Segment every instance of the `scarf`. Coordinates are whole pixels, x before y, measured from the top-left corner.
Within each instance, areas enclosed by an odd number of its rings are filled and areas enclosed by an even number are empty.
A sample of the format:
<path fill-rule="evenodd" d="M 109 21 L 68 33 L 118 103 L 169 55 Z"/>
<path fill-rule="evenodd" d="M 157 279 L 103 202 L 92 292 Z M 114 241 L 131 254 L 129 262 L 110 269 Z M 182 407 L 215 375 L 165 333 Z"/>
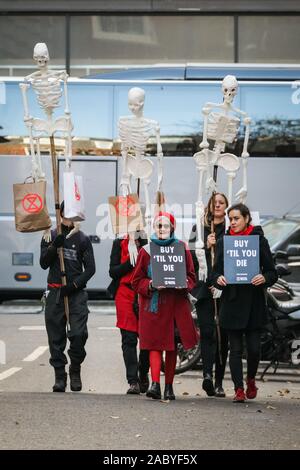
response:
<path fill-rule="evenodd" d="M 162 246 L 168 246 L 174 242 L 176 243 L 180 242 L 179 241 L 175 236 L 173 231 L 170 237 L 170 238 L 162 240 L 158 239 L 156 235 L 154 234 L 151 235 L 150 240 L 157 245 Z M 152 294 L 150 306 L 150 312 L 155 313 L 157 313 L 158 309 L 159 297 L 159 291 L 155 290 Z M 148 266 L 147 273 L 148 277 L 152 280 L 152 276 L 151 261 Z"/>
<path fill-rule="evenodd" d="M 253 225 L 249 225 L 247 228 L 242 231 L 238 232 L 234 232 L 231 228 L 229 231 L 229 234 L 235 236 L 240 236 L 247 235 L 251 234 L 254 228 L 254 226 Z"/>

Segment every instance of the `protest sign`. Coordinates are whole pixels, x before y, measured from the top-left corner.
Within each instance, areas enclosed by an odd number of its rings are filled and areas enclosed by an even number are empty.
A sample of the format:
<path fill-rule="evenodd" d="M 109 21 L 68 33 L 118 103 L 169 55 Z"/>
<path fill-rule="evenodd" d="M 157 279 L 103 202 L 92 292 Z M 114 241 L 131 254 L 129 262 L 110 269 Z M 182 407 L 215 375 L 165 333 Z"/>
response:
<path fill-rule="evenodd" d="M 224 275 L 228 284 L 247 284 L 251 283 L 252 278 L 260 272 L 259 265 L 259 235 L 253 235 L 251 236 L 224 236 Z"/>
<path fill-rule="evenodd" d="M 183 288 L 187 287 L 186 276 L 185 248 L 183 243 L 175 242 L 167 246 L 161 246 L 151 242 L 150 245 L 151 267 L 152 271 L 152 281 L 153 287 L 158 287 L 163 286 L 171 288 L 179 287 Z"/>

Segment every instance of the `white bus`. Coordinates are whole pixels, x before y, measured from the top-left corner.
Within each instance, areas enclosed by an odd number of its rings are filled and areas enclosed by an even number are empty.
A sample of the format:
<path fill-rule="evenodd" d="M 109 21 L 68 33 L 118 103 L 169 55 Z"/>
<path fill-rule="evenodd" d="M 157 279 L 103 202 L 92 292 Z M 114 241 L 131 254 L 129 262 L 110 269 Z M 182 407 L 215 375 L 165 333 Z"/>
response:
<path fill-rule="evenodd" d="M 249 147 L 248 184 L 249 193 L 247 202 L 251 209 L 259 210 L 260 214 L 280 216 L 292 210 L 299 210 L 300 142 L 300 82 L 296 81 L 300 74 L 300 67 L 290 66 L 248 66 L 239 64 L 234 66 L 226 65 L 213 66 L 181 66 L 155 67 L 130 70 L 103 78 L 69 79 L 70 107 L 74 126 L 73 137 L 73 164 L 76 172 L 83 175 L 87 213 L 87 219 L 82 225 L 82 230 L 90 236 L 94 246 L 97 272 L 87 287 L 91 295 L 104 295 L 109 282 L 108 267 L 112 239 L 103 238 L 103 213 L 101 208 L 109 196 L 117 195 L 121 163 L 117 127 L 118 117 L 129 114 L 127 107 L 127 92 L 134 85 L 146 89 L 145 116 L 160 121 L 162 145 L 164 154 L 164 190 L 167 202 L 173 207 L 184 228 L 182 237 L 187 239 L 194 216 L 193 207 L 197 192 L 197 179 L 195 166 L 192 156 L 199 148 L 202 130 L 202 107 L 206 101 L 222 102 L 221 79 L 229 73 L 237 76 L 240 86 L 235 105 L 249 114 L 252 119 Z M 41 233 L 22 234 L 15 231 L 12 189 L 13 183 L 22 182 L 30 173 L 29 141 L 23 118 L 22 99 L 18 79 L 2 77 L 0 82 L 0 298 L 39 296 L 46 286 L 46 273 L 39 266 L 39 254 Z M 50 214 L 54 217 L 54 210 L 51 169 L 49 155 L 49 144 L 46 138 L 42 143 L 43 163 L 49 181 L 47 199 Z M 229 149 L 240 156 L 244 131 L 241 127 L 237 140 Z M 30 111 L 33 116 L 43 116 L 32 93 L 30 99 Z M 219 189 L 226 192 L 226 177 L 220 170 L 218 176 Z M 63 152 L 63 143 L 57 137 L 56 147 L 59 154 Z M 154 139 L 148 146 L 149 155 L 155 154 Z M 239 174 L 234 184 L 236 191 L 242 186 Z M 154 173 L 150 196 L 154 199 L 155 179 Z M 180 212 L 185 205 L 193 209 Z M 64 168 L 60 162 L 60 171 Z"/>

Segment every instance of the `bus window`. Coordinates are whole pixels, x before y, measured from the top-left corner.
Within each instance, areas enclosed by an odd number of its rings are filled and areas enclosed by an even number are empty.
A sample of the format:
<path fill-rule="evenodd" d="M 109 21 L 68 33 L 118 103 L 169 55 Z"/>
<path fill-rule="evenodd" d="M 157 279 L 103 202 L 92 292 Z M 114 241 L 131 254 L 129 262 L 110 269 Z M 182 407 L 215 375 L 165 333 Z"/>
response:
<path fill-rule="evenodd" d="M 252 157 L 300 157 L 300 130 L 299 107 L 292 102 L 293 90 L 290 83 L 281 85 L 279 84 L 254 84 L 241 86 L 241 109 L 246 110 L 252 120 L 251 125 L 249 145 L 248 151 Z M 242 144 L 242 136 L 241 134 L 237 145 L 241 150 Z"/>
<path fill-rule="evenodd" d="M 112 132 L 113 126 L 113 87 L 92 83 L 69 82 L 68 88 L 71 116 L 74 127 L 72 134 L 73 138 L 72 143 L 73 155 L 87 155 L 104 156 L 113 154 Z M 1 93 L 2 98 L 0 103 L 0 155 L 28 155 L 30 151 L 29 134 L 23 120 L 23 114 L 22 97 L 18 82 L 7 82 L 2 84 Z M 31 116 L 46 119 L 43 110 L 39 108 L 34 92 L 31 88 L 28 92 L 29 109 Z M 55 140 L 57 155 L 64 155 L 65 141 L 57 132 Z M 42 155 L 49 153 L 49 139 L 46 135 L 40 139 L 40 150 Z M 54 113 L 54 118 L 62 115 L 64 108 L 64 100 L 62 96 L 60 107 Z"/>

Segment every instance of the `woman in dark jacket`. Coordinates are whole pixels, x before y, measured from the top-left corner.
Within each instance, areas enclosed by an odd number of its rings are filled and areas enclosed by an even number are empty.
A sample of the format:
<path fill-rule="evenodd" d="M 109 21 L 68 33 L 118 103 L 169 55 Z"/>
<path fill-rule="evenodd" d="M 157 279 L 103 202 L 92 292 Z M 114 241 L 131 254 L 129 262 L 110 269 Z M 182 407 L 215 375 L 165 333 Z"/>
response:
<path fill-rule="evenodd" d="M 138 308 L 137 299 L 131 285 L 134 268 L 131 263 L 128 249 L 129 237 L 114 240 L 111 253 L 110 260 L 109 274 L 113 280 L 107 290 L 115 300 L 117 316 L 117 321 L 116 326 L 120 329 L 122 340 L 122 348 L 126 371 L 127 380 L 130 386 L 126 394 L 137 394 L 146 392 L 149 385 L 148 373 L 149 367 L 149 352 L 141 349 L 138 364 L 137 353 L 138 331 Z M 137 246 L 138 250 L 147 243 L 146 235 L 142 232 L 137 232 L 135 242 Z"/>
<path fill-rule="evenodd" d="M 199 265 L 194 248 L 197 237 L 197 227 L 194 225 L 190 236 L 189 245 L 193 259 L 197 282 L 196 287 L 192 290 L 192 295 L 197 299 L 196 308 L 201 337 L 201 352 L 203 368 L 203 380 L 202 387 L 208 396 L 225 397 L 225 393 L 222 384 L 224 376 L 228 352 L 228 336 L 226 330 L 220 328 L 221 336 L 221 354 L 222 362 L 220 359 L 219 344 L 216 340 L 217 334 L 216 335 L 214 304 L 213 296 L 208 281 L 199 281 L 198 276 Z M 226 197 L 223 193 L 217 193 L 209 199 L 205 210 L 204 225 L 204 244 L 208 273 L 211 273 L 211 248 L 216 246 L 216 242 L 225 234 L 225 218 L 228 201 Z M 215 384 L 213 384 L 213 366 L 215 362 Z M 215 232 L 211 233 L 211 223 L 213 219 L 214 231 Z M 217 299 L 217 307 L 219 310 L 219 299 Z"/>
<path fill-rule="evenodd" d="M 226 234 L 233 236 L 244 236 L 259 235 L 259 261 L 261 273 L 254 276 L 250 284 L 228 284 L 224 276 L 224 255 L 223 240 L 219 240 L 217 246 L 217 258 L 212 274 L 212 282 L 215 287 L 222 290 L 220 313 L 220 326 L 228 331 L 230 348 L 230 357 L 229 361 L 231 373 L 235 388 L 234 402 L 244 402 L 246 398 L 253 399 L 257 394 L 255 379 L 260 357 L 260 336 L 262 327 L 267 321 L 267 309 L 264 289 L 274 284 L 278 278 L 269 245 L 260 226 L 251 226 L 251 216 L 248 207 L 243 204 L 237 204 L 230 207 L 228 212 L 230 227 Z M 246 396 L 244 391 L 242 357 L 244 335 L 246 340 L 247 356 L 247 383 Z"/>

